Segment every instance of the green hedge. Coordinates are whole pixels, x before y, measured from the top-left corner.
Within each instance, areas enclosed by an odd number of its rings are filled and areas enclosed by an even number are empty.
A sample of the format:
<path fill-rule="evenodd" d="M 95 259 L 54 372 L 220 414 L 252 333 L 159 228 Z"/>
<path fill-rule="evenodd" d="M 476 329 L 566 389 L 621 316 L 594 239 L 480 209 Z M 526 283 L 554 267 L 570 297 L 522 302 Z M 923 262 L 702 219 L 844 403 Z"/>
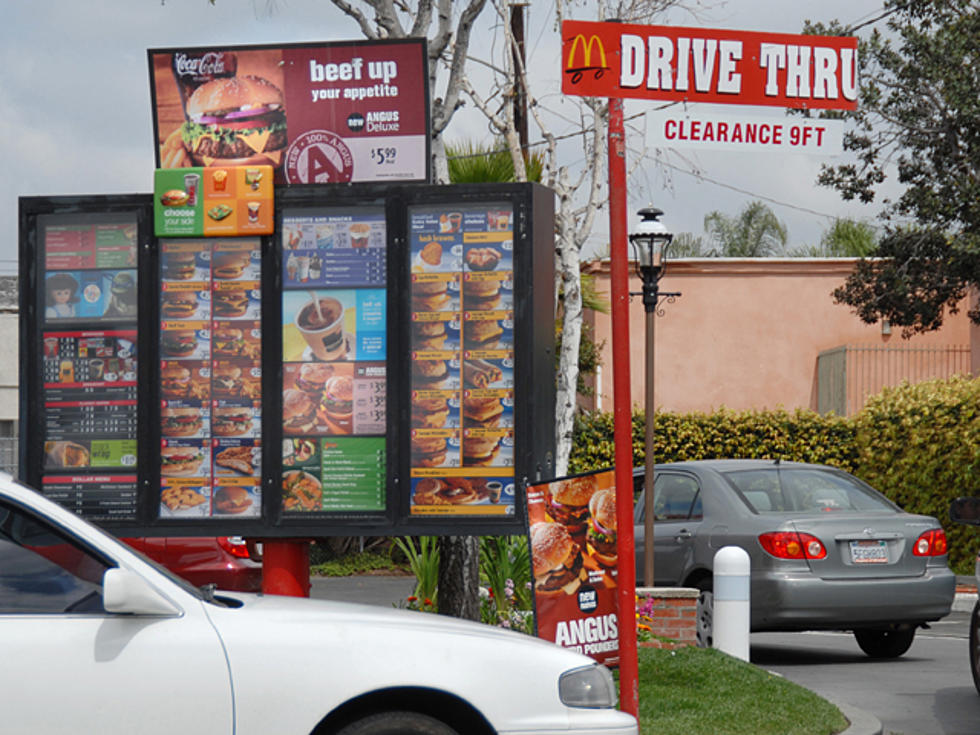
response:
<path fill-rule="evenodd" d="M 712 458 L 770 458 L 833 465 L 861 477 L 909 512 L 936 516 L 945 527 L 950 547 L 950 565 L 959 574 L 972 574 L 980 537 L 972 528 L 953 524 L 948 519 L 949 502 L 959 496 L 980 494 L 980 380 L 959 377 L 891 388 L 872 398 L 861 412 L 850 419 L 800 410 L 791 413 L 783 410 L 676 414 L 661 412 L 656 413 L 654 453 L 657 463 Z M 577 417 L 569 473 L 614 466 L 613 414 L 593 411 Z M 634 465 L 644 463 L 644 413 L 635 411 L 632 418 Z"/>
<path fill-rule="evenodd" d="M 944 524 L 950 548 L 950 564 L 959 574 L 972 574 L 977 551 L 980 547 L 980 536 L 973 527 L 950 523 L 948 519 L 949 504 L 955 497 L 980 495 L 980 380 L 958 377 L 945 380 L 935 380 L 886 390 L 871 399 L 856 419 L 859 475 L 909 512 L 935 516 Z"/>
<path fill-rule="evenodd" d="M 835 416 L 823 416 L 810 411 L 752 411 L 736 412 L 723 410 L 710 414 L 699 413 L 679 414 L 656 412 L 654 453 L 657 463 L 716 458 L 767 458 L 834 465 L 852 472 L 857 458 L 854 423 Z M 613 418 L 611 413 L 583 413 L 577 418 L 569 471 L 574 473 L 612 466 L 614 462 Z M 644 413 L 635 412 L 632 419 L 634 465 L 643 464 L 645 457 L 645 434 Z"/>

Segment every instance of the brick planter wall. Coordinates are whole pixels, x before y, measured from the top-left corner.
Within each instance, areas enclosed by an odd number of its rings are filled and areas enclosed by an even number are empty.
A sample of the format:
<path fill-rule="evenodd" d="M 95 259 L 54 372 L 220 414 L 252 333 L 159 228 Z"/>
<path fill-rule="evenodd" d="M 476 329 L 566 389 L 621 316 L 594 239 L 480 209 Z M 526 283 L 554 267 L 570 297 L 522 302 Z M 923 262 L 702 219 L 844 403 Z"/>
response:
<path fill-rule="evenodd" d="M 696 644 L 698 590 L 693 588 L 669 588 L 657 587 L 651 588 L 641 587 L 636 590 L 638 600 L 637 609 L 646 609 L 648 600 L 652 600 L 652 610 L 649 616 L 651 620 L 642 622 L 650 626 L 652 634 L 669 640 L 665 641 L 657 639 L 637 643 L 641 646 L 672 649 Z"/>

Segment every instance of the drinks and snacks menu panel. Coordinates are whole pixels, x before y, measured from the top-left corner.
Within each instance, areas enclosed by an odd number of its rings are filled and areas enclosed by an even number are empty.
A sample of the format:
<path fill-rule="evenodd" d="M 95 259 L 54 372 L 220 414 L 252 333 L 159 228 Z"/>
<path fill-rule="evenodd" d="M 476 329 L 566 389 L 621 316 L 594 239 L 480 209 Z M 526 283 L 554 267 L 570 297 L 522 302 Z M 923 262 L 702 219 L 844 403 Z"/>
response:
<path fill-rule="evenodd" d="M 513 209 L 510 203 L 482 203 L 477 206 L 416 206 L 409 209 L 411 332 L 409 339 L 411 410 L 410 449 L 412 515 L 489 515 L 514 514 L 515 504 L 514 459 L 514 310 Z"/>
<path fill-rule="evenodd" d="M 282 223 L 282 303 L 283 383 L 282 510 L 285 515 L 386 510 L 386 363 L 387 355 L 386 332 L 386 222 L 383 207 L 286 210 Z"/>

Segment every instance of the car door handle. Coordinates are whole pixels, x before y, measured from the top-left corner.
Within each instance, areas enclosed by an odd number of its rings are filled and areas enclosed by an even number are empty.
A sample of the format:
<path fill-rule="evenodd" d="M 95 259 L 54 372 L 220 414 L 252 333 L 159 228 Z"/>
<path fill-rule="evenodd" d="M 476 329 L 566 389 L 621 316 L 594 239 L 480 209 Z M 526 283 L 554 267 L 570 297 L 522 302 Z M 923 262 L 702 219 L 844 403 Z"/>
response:
<path fill-rule="evenodd" d="M 675 539 L 680 540 L 686 540 L 692 538 L 693 534 L 689 531 L 685 529 L 678 531 L 675 535 Z"/>

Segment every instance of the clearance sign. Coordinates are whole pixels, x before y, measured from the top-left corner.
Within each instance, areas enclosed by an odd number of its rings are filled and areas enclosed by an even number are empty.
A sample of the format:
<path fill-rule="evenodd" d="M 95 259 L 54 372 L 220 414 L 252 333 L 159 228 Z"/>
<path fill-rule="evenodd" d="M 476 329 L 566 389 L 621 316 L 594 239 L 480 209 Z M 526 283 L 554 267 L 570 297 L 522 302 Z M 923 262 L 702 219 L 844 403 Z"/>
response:
<path fill-rule="evenodd" d="M 858 102 L 857 38 L 780 34 L 712 29 L 639 25 L 604 22 L 565 21 L 562 26 L 563 42 L 563 92 L 567 95 L 788 107 L 793 108 L 854 110 Z"/>

